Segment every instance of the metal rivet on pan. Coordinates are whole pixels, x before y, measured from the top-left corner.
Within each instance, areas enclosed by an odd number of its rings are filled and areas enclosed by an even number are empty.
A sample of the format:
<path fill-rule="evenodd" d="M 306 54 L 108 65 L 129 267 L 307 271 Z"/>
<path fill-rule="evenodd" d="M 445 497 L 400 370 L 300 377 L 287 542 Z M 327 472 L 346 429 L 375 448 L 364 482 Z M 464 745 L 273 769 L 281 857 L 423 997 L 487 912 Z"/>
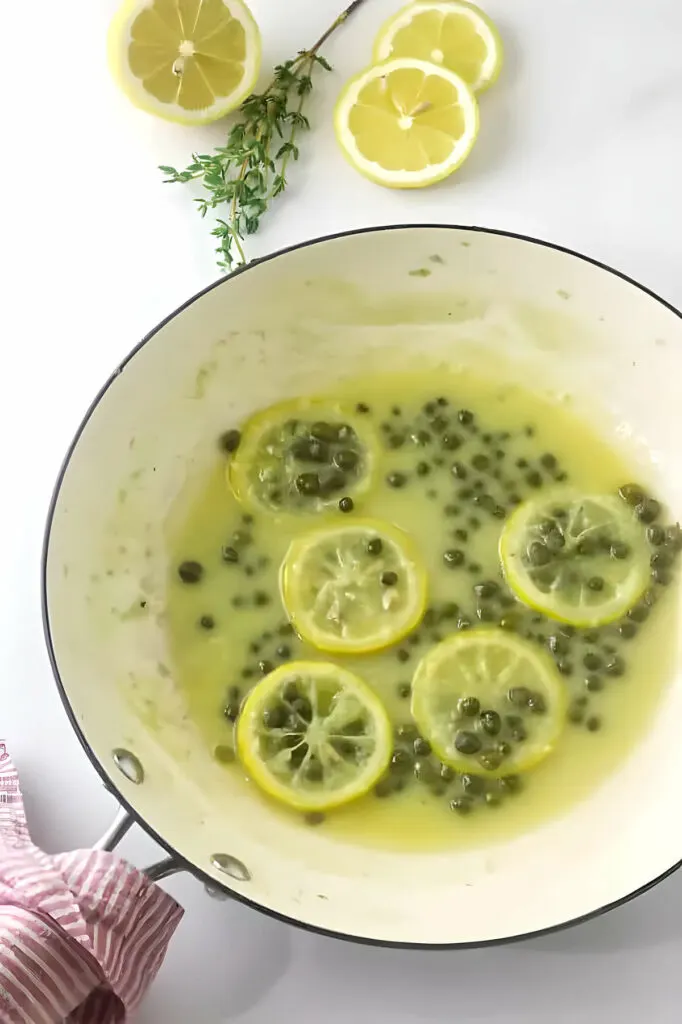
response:
<path fill-rule="evenodd" d="M 116 748 L 112 752 L 114 762 L 121 772 L 128 780 L 137 785 L 141 784 L 144 780 L 144 770 L 142 765 L 138 758 L 128 750 L 121 748 Z"/>
<path fill-rule="evenodd" d="M 218 901 L 225 901 L 230 898 L 229 893 L 217 885 L 206 883 L 204 887 L 206 893 L 209 897 Z"/>
<path fill-rule="evenodd" d="M 251 875 L 246 866 L 239 860 L 231 855 L 220 853 L 216 853 L 211 856 L 210 861 L 212 867 L 240 881 L 251 881 Z"/>

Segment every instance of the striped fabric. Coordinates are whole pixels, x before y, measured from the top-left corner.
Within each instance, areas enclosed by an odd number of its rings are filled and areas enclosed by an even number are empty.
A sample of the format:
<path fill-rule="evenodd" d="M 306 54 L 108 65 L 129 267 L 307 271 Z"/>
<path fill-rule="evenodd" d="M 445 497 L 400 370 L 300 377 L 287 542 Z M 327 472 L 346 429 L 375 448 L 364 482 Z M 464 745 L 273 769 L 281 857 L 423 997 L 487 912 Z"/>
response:
<path fill-rule="evenodd" d="M 17 776 L 4 743 L 0 742 L 0 1024 L 119 1024 L 137 1006 L 160 967 L 169 941 L 183 913 L 175 901 L 139 872 L 109 852 L 87 850 L 52 856 L 45 855 L 30 840 Z"/>

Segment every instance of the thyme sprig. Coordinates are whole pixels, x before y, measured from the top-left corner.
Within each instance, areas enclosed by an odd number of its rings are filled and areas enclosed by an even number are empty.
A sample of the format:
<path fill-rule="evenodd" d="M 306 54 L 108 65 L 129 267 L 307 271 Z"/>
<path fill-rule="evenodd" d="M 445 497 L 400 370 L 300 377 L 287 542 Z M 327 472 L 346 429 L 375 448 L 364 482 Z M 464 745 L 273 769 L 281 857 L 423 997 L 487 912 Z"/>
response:
<path fill-rule="evenodd" d="M 295 57 L 275 67 L 272 80 L 263 93 L 254 93 L 243 102 L 240 108 L 241 117 L 230 129 L 225 145 L 208 154 L 192 154 L 192 162 L 183 170 L 161 165 L 160 170 L 166 175 L 165 182 L 183 184 L 199 179 L 205 194 L 194 200 L 202 217 L 212 210 L 227 206 L 224 218 L 218 218 L 211 233 L 217 240 L 216 250 L 219 268 L 228 271 L 245 260 L 244 239 L 256 232 L 271 202 L 286 189 L 290 162 L 299 158 L 300 132 L 308 130 L 311 124 L 302 109 L 313 87 L 313 73 L 317 67 L 329 72 L 332 65 L 318 52 L 329 38 L 366 0 L 353 0 L 309 49 L 299 51 Z"/>

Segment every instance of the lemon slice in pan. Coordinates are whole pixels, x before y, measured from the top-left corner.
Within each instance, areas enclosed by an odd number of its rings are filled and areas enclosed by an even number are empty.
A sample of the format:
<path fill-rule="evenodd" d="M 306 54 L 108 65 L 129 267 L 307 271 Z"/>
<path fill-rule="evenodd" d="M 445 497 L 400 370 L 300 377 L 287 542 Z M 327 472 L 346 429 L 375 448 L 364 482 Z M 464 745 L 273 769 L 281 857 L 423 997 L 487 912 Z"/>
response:
<path fill-rule="evenodd" d="M 380 650 L 404 637 L 421 619 L 426 605 L 427 575 L 419 554 L 409 536 L 389 523 L 363 518 L 352 522 L 333 524 L 298 537 L 291 544 L 283 562 L 281 581 L 283 601 L 294 627 L 305 640 L 323 651 L 356 654 Z"/>
<path fill-rule="evenodd" d="M 306 812 L 325 811 L 357 799 L 369 791 L 385 770 L 392 752 L 392 729 L 382 703 L 366 683 L 348 670 L 330 663 L 293 662 L 277 668 L 251 691 L 242 709 L 237 729 L 237 751 L 249 776 L 268 795 L 292 808 Z"/>
<path fill-rule="evenodd" d="M 528 771 L 551 753 L 561 733 L 566 718 L 566 694 L 562 681 L 548 657 L 535 646 L 502 630 L 490 629 L 457 634 L 431 649 L 419 662 L 412 684 L 412 714 L 421 731 L 443 762 L 460 771 L 492 777 Z"/>
<path fill-rule="evenodd" d="M 245 425 L 235 452 L 231 455 L 228 467 L 228 480 L 237 498 L 244 504 L 255 506 L 275 514 L 302 514 L 315 513 L 336 507 L 342 497 L 359 498 L 370 486 L 378 441 L 372 427 L 346 405 L 338 402 L 303 398 L 272 406 L 252 416 Z"/>
<path fill-rule="evenodd" d="M 611 622 L 623 615 L 637 602 L 649 584 L 649 552 L 644 530 L 630 507 L 621 498 L 611 495 L 582 495 L 567 491 L 559 491 L 522 504 L 506 522 L 500 541 L 500 558 L 507 583 L 523 602 L 554 619 L 580 627 L 594 627 Z"/>

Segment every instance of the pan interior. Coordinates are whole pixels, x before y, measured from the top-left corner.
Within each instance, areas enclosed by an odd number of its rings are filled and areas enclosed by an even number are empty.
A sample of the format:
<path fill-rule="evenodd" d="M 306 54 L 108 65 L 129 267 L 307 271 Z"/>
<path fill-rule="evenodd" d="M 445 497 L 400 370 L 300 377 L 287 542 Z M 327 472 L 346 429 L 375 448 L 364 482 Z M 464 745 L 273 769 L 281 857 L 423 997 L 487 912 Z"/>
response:
<path fill-rule="evenodd" d="M 315 927 L 384 942 L 465 943 L 504 938 L 555 926 L 621 899 L 668 870 L 681 857 L 682 824 L 668 812 L 682 778 L 682 752 L 676 738 L 682 703 L 680 671 L 673 672 L 648 732 L 614 773 L 568 813 L 516 837 L 481 848 L 403 852 L 353 844 L 310 830 L 268 810 L 212 760 L 173 676 L 164 623 L 169 523 L 182 516 L 189 483 L 206 477 L 219 433 L 257 409 L 303 393 L 319 393 L 384 368 L 410 373 L 414 367 L 474 372 L 533 387 L 551 398 L 570 395 L 577 408 L 654 474 L 657 491 L 673 510 L 682 507 L 679 404 L 675 396 L 682 358 L 682 329 L 678 315 L 637 286 L 579 257 L 524 239 L 466 229 L 413 227 L 343 236 L 292 250 L 218 284 L 167 321 L 124 366 L 95 406 L 71 454 L 57 496 L 47 544 L 46 593 L 48 628 L 58 675 L 75 719 L 102 768 L 152 829 L 194 866 L 258 905 Z M 117 772 L 111 753 L 119 748 L 133 752 L 144 767 L 144 781 L 137 786 Z M 215 854 L 227 854 L 248 867 L 248 882 L 223 873 Z M 142 594 L 146 614 L 136 614 Z"/>

